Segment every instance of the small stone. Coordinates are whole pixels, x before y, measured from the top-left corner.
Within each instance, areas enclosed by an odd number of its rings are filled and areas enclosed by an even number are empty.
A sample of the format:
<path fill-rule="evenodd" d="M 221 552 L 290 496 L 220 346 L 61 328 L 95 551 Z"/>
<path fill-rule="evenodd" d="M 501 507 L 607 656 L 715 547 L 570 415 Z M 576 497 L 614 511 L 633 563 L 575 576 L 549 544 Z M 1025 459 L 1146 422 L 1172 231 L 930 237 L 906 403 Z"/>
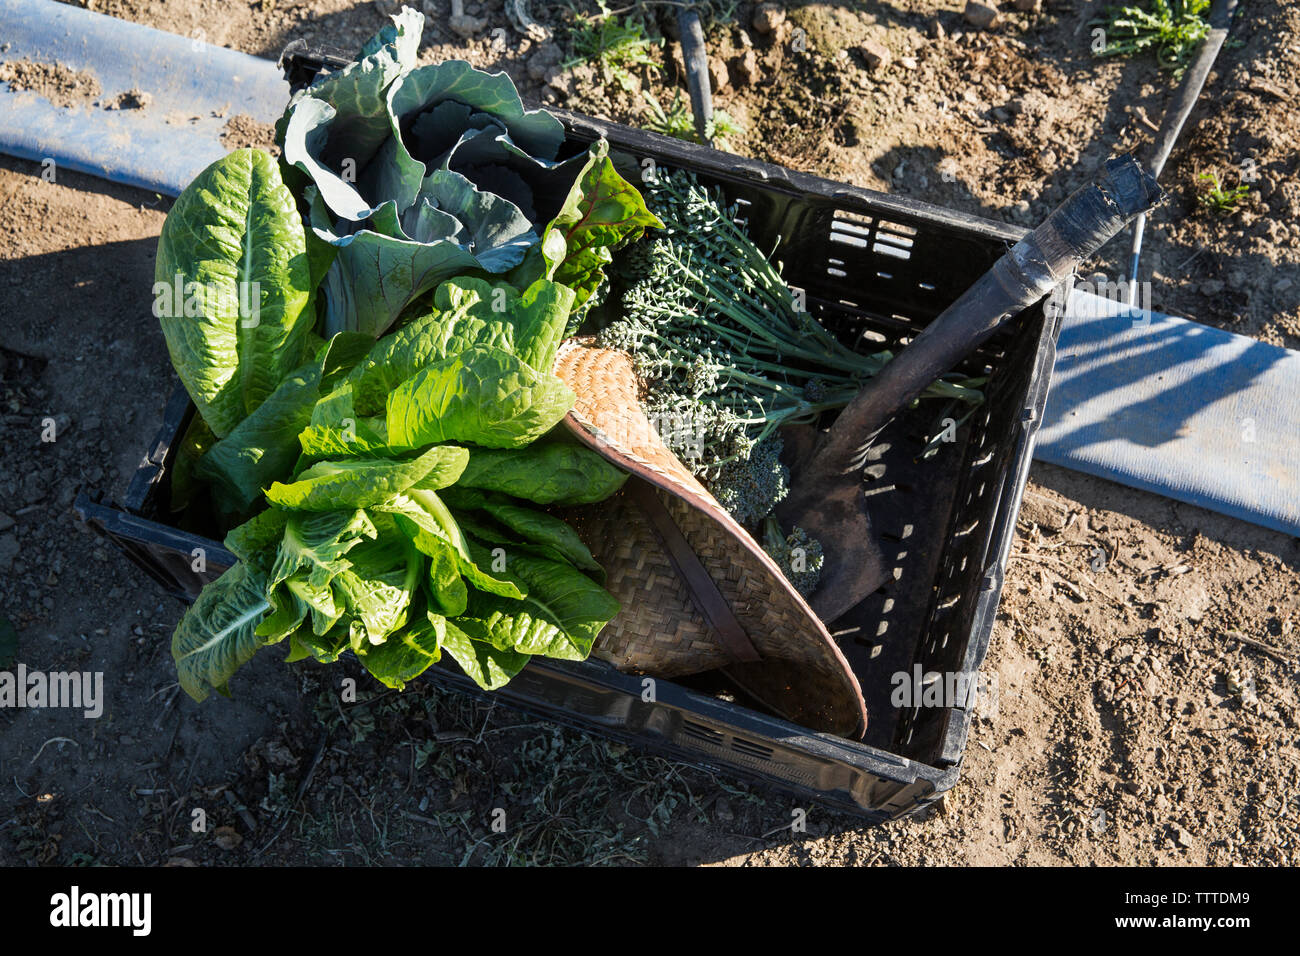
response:
<path fill-rule="evenodd" d="M 1068 514 L 1054 502 L 1040 495 L 1030 492 L 1025 495 L 1022 501 L 1020 516 L 1022 520 L 1036 524 L 1044 530 L 1057 533 L 1064 529 Z M 1028 204 L 1023 202 L 1026 212 L 1028 212 Z"/>
<path fill-rule="evenodd" d="M 33 472 L 27 476 L 23 483 L 24 500 L 29 504 L 34 504 L 44 500 L 48 491 L 47 476 Z"/>
<path fill-rule="evenodd" d="M 980 30 L 991 29 L 998 22 L 998 10 L 995 4 L 988 2 L 977 2 L 977 0 L 968 0 L 963 15 L 965 21 Z"/>
<path fill-rule="evenodd" d="M 223 826 L 215 829 L 213 837 L 214 841 L 219 848 L 227 851 L 235 849 L 243 842 L 243 838 L 233 827 L 227 826 Z"/>
<path fill-rule="evenodd" d="M 918 63 L 914 57 L 907 56 L 909 57 L 901 57 L 898 62 L 900 66 L 907 70 L 913 70 L 917 69 Z"/>
<path fill-rule="evenodd" d="M 747 49 L 744 53 L 732 61 L 733 68 L 734 66 L 737 85 L 751 85 L 758 82 L 761 78 L 761 74 L 757 54 L 753 49 Z"/>
<path fill-rule="evenodd" d="M 760 3 L 753 15 L 752 22 L 753 28 L 761 34 L 770 34 L 776 32 L 785 21 L 785 14 L 778 3 Z"/>
<path fill-rule="evenodd" d="M 857 51 L 869 70 L 876 71 L 887 67 L 892 59 L 892 55 L 887 47 L 875 40 L 867 40 L 858 47 Z"/>
<path fill-rule="evenodd" d="M 942 23 L 938 17 L 933 17 L 928 21 L 927 28 L 928 35 L 931 39 L 940 40 L 945 38 L 947 34 L 945 29 Z"/>
<path fill-rule="evenodd" d="M 1042 0 L 1014 0 L 1015 9 L 1022 12 L 1039 12 L 1042 7 Z"/>
<path fill-rule="evenodd" d="M 526 70 L 530 78 L 536 81 L 543 81 L 549 71 L 560 63 L 563 57 L 562 51 L 558 45 L 550 41 L 548 41 L 539 45 L 535 51 L 529 56 L 526 66 Z"/>
<path fill-rule="evenodd" d="M 708 70 L 713 91 L 720 91 L 726 89 L 730 82 L 729 72 L 726 62 L 719 57 L 711 56 L 708 60 Z"/>
<path fill-rule="evenodd" d="M 1180 826 L 1176 825 L 1172 827 L 1172 835 L 1176 844 L 1184 848 L 1190 848 L 1192 845 L 1192 836 L 1187 830 Z"/>
<path fill-rule="evenodd" d="M 15 525 L 15 519 L 0 511 L 0 532 L 7 531 Z"/>
<path fill-rule="evenodd" d="M 558 94 L 568 95 L 570 79 L 569 75 L 562 71 L 557 67 L 552 66 L 547 72 L 544 78 L 547 86 Z"/>

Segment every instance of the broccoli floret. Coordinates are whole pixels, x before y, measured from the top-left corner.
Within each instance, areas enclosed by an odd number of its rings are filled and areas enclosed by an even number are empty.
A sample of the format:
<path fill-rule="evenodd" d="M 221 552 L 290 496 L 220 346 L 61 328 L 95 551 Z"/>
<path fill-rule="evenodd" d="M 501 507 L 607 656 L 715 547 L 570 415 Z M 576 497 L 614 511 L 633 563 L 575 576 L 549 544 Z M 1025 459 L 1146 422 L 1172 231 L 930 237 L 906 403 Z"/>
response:
<path fill-rule="evenodd" d="M 785 498 L 789 489 L 789 471 L 781 461 L 782 442 L 778 434 L 756 443 L 745 455 L 737 456 L 720 465 L 717 476 L 710 484 L 710 490 L 722 506 L 742 525 L 755 525 L 773 510 L 776 504 Z"/>
<path fill-rule="evenodd" d="M 764 524 L 764 548 L 773 558 L 789 581 L 804 598 L 808 598 L 816 590 L 824 563 L 824 556 L 820 543 L 796 525 L 789 535 L 783 535 L 775 516 L 769 516 Z"/>

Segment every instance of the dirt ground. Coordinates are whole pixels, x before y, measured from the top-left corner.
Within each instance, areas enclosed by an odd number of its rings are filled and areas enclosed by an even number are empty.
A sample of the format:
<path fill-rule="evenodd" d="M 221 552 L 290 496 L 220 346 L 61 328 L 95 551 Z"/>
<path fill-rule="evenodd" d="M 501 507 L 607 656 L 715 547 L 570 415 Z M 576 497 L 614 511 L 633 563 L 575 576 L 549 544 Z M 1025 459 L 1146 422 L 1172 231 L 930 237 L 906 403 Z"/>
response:
<path fill-rule="evenodd" d="M 178 691 L 167 643 L 182 609 L 72 518 L 77 491 L 119 498 L 159 420 L 173 378 L 150 304 L 154 246 L 170 200 L 66 172 L 47 183 L 39 165 L 0 156 L 0 424 L 0 653 L 7 618 L 27 666 L 113 674 L 100 720 L 55 710 L 0 710 L 0 864 L 492 863 L 879 864 L 1299 864 L 1298 540 L 1185 505 L 1048 465 L 1033 468 L 987 667 L 999 686 L 997 712 L 975 722 L 960 784 L 926 816 L 874 827 L 812 807 L 807 833 L 790 832 L 791 801 L 426 687 L 397 696 L 359 680 L 361 703 L 344 708 L 328 690 L 342 675 L 261 656 L 239 674 L 236 698 L 196 705 Z M 1106 155 L 1149 142 L 1174 82 L 1147 58 L 1106 62 L 1090 55 L 1088 24 L 1102 4 L 1047 0 L 1038 14 L 1008 10 L 990 31 L 964 25 L 959 0 L 790 4 L 770 34 L 754 29 L 752 4 L 713 2 L 709 33 L 720 106 L 740 124 L 727 143 L 734 151 L 1006 221 L 1032 224 Z M 1251 0 L 1163 177 L 1172 199 L 1153 219 L 1143 264 L 1154 272 L 1153 307 L 1293 348 L 1300 347 L 1300 187 L 1297 182 L 1300 9 L 1277 0 Z M 499 0 L 464 5 L 483 25 L 463 36 L 448 27 L 449 1 L 422 4 L 435 22 L 422 55 L 508 69 L 528 98 L 644 125 L 647 89 L 666 107 L 677 89 L 670 42 L 620 84 L 591 63 L 563 69 L 575 10 L 591 13 L 595 3 L 530 4 L 532 15 L 556 34 L 551 46 L 526 40 L 510 28 Z M 380 25 L 389 3 L 85 0 L 91 9 L 270 57 L 297 36 L 351 50 Z M 1197 203 L 1208 170 L 1230 185 L 1258 173 L 1235 213 L 1215 216 Z M 1115 241 L 1092 266 L 1113 276 L 1128 248 Z M 255 142 L 265 131 L 231 120 L 230 145 Z M 487 830 L 495 807 L 512 821 L 505 841 Z M 51 417 L 58 440 L 40 441 Z"/>

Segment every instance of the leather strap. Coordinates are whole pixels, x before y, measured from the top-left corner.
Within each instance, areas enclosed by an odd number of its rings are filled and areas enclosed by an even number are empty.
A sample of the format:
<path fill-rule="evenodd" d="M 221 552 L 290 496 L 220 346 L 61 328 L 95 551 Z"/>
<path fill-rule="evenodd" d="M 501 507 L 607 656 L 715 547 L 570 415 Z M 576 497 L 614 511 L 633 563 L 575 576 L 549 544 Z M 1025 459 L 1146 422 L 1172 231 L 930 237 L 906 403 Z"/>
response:
<path fill-rule="evenodd" d="M 629 477 L 626 489 L 634 502 L 641 508 L 679 576 L 685 583 L 695 605 L 710 626 L 722 649 L 737 662 L 744 663 L 763 660 L 704 566 L 661 500 L 655 487 L 637 477 Z"/>

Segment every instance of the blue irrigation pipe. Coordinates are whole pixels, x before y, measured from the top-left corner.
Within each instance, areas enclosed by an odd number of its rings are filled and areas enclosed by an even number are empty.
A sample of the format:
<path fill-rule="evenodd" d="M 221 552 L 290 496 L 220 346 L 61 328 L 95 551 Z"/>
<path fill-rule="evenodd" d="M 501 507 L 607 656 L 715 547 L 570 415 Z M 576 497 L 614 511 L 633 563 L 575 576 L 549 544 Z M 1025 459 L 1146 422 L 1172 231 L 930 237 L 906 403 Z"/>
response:
<path fill-rule="evenodd" d="M 185 38 L 51 0 L 0 0 L 0 40 L 6 48 L 0 60 L 28 59 L 90 74 L 102 90 L 98 100 L 61 108 L 32 91 L 18 91 L 0 83 L 0 150 L 23 158 L 97 176 L 160 193 L 175 195 L 201 170 L 228 151 L 220 140 L 230 118 L 243 113 L 260 122 L 272 122 L 283 110 L 290 91 L 275 63 L 212 44 L 201 30 Z M 105 104 L 134 88 L 146 92 L 151 100 L 143 109 L 106 109 Z"/>

